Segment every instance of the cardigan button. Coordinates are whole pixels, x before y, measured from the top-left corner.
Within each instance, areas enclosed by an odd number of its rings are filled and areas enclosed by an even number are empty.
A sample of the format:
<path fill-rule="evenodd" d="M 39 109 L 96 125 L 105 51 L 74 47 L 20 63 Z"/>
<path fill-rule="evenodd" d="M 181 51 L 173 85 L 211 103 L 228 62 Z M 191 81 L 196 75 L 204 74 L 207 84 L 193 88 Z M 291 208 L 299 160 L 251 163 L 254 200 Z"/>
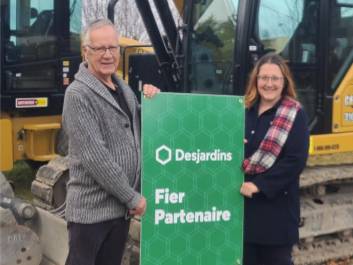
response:
<path fill-rule="evenodd" d="M 131 126 L 127 123 L 123 126 L 125 126 L 125 128 L 129 128 Z"/>
<path fill-rule="evenodd" d="M 251 134 L 254 134 L 256 132 L 253 130 L 252 129 Z"/>

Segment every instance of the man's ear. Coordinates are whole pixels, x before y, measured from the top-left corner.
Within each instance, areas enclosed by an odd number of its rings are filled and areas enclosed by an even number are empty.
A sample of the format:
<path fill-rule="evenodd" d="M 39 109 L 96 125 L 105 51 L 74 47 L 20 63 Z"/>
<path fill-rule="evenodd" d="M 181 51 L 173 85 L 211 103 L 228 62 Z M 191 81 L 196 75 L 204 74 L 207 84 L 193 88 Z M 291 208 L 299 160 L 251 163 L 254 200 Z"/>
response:
<path fill-rule="evenodd" d="M 84 61 L 88 61 L 86 59 L 88 50 L 89 49 L 85 46 L 81 46 L 81 54 L 83 62 Z"/>

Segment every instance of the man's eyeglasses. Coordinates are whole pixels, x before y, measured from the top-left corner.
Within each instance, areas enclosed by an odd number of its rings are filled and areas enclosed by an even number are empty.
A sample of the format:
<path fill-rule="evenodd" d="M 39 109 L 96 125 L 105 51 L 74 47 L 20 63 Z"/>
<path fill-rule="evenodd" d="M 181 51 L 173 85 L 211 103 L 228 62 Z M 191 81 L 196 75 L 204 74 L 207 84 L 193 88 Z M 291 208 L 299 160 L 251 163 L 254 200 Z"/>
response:
<path fill-rule="evenodd" d="M 119 45 L 115 46 L 103 47 L 104 46 L 100 47 L 94 47 L 89 45 L 85 45 L 89 48 L 95 53 L 99 55 L 103 55 L 105 54 L 107 50 L 113 55 L 116 55 L 119 50 L 120 50 L 120 46 Z"/>
<path fill-rule="evenodd" d="M 270 80 L 272 80 L 270 81 L 274 83 L 278 82 L 283 79 L 283 77 L 273 76 L 266 76 L 266 75 L 264 76 L 258 75 L 257 78 L 258 81 L 267 82 Z"/>

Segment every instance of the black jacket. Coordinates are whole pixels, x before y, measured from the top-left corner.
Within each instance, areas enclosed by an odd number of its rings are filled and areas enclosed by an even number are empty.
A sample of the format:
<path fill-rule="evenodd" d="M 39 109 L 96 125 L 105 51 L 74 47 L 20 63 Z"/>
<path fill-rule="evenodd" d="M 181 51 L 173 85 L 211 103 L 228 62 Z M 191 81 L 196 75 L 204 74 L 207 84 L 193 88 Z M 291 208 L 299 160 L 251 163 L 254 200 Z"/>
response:
<path fill-rule="evenodd" d="M 298 232 L 298 228 L 300 216 L 299 191 L 299 176 L 305 166 L 308 154 L 309 134 L 307 126 L 307 118 L 303 110 L 299 110 L 285 144 L 279 156 L 273 166 L 265 172 L 257 175 L 245 175 L 245 181 L 251 181 L 259 188 L 260 192 L 254 195 L 253 198 L 245 198 L 245 205 L 244 228 L 245 228 L 244 239 L 246 243 L 253 243 L 269 245 L 288 245 L 296 243 L 299 237 Z M 258 148 L 267 131 L 279 105 L 279 103 L 272 108 L 263 113 L 258 118 L 258 103 L 246 111 L 246 128 L 245 135 L 248 142 L 245 146 L 245 157 L 251 156 Z"/>

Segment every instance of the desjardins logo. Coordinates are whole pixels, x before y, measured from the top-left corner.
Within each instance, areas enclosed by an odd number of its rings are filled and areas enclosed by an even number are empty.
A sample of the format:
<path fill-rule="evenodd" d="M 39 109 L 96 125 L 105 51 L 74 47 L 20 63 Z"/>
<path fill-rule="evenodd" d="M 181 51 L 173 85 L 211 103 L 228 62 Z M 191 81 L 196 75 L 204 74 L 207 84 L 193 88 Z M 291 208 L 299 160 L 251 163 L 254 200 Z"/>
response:
<path fill-rule="evenodd" d="M 219 149 L 215 149 L 211 151 L 201 151 L 199 148 L 195 151 L 186 151 L 182 149 L 178 148 L 174 150 L 165 145 L 163 145 L 156 149 L 155 154 L 155 158 L 158 163 L 165 165 L 172 161 L 172 160 L 177 162 L 182 161 L 189 161 L 198 164 L 202 162 L 209 161 L 232 161 L 232 153 L 223 151 Z"/>

